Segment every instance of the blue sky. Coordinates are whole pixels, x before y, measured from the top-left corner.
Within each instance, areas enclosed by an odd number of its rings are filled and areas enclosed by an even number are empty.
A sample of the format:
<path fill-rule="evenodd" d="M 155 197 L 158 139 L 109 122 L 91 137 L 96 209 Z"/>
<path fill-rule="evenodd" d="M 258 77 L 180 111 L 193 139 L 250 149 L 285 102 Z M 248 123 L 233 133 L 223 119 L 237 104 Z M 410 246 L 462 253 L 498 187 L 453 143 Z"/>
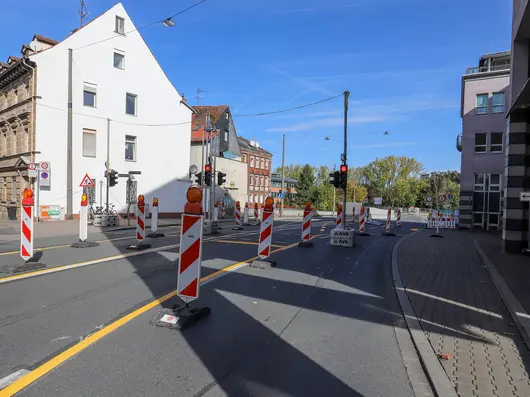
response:
<path fill-rule="evenodd" d="M 428 171 L 439 169 L 460 169 L 460 153 L 456 151 L 455 141 L 462 128 L 459 113 L 461 76 L 467 67 L 476 66 L 481 54 L 510 49 L 511 0 L 267 0 L 208 0 L 203 4 L 176 18 L 176 26 L 170 29 L 158 25 L 140 31 L 177 89 L 195 105 L 197 88 L 205 90 L 199 103 L 205 105 L 229 104 L 234 115 L 276 110 L 318 101 L 347 90 L 351 92 L 349 114 L 349 165 L 364 165 L 378 157 L 402 155 L 418 158 Z M 281 163 L 282 134 L 287 133 L 286 163 L 306 163 L 331 166 L 341 160 L 343 126 L 342 97 L 319 105 L 293 112 L 261 117 L 235 117 L 237 132 L 246 138 L 256 140 L 273 153 L 275 167 Z M 61 41 L 78 23 L 78 2 L 73 0 L 2 0 L 3 11 L 0 15 L 0 58 L 18 54 L 22 44 L 28 42 L 35 32 Z M 198 0 L 152 0 L 148 2 L 123 0 L 124 5 L 137 27 L 145 25 L 182 10 Z M 114 0 L 85 0 L 91 19 L 115 4 Z M 391 135 L 382 136 L 386 129 Z"/>

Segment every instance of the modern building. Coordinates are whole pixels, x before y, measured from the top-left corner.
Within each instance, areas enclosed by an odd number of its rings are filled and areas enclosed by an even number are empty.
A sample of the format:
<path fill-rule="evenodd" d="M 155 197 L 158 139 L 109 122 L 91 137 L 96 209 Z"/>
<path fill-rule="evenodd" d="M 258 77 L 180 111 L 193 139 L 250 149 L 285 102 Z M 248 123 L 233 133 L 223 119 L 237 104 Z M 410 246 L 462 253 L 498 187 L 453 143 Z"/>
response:
<path fill-rule="evenodd" d="M 160 201 L 161 215 L 182 213 L 185 202 L 185 193 L 190 182 L 178 182 L 183 178 L 187 178 L 190 158 L 190 125 L 193 109 L 186 104 L 160 66 L 121 4 L 118 4 L 59 42 L 36 35 L 30 44 L 22 46 L 22 59 L 11 56 L 6 64 L 0 65 L 0 188 L 0 213 L 5 216 L 9 207 L 19 207 L 21 189 L 36 183 L 27 176 L 27 164 L 31 162 L 49 162 L 47 183 L 40 188 L 39 202 L 41 206 L 54 206 L 68 217 L 75 217 L 79 210 L 82 188 L 78 186 L 86 173 L 96 181 L 94 196 L 101 205 L 105 199 L 105 175 L 107 156 L 110 160 L 110 167 L 123 175 L 131 171 L 141 171 L 141 175 L 136 175 L 138 194 L 145 194 L 148 204 L 155 195 Z M 110 200 L 121 213 L 126 209 L 126 183 L 122 180 L 110 190 Z M 71 116 L 68 110 L 70 85 L 72 109 Z"/>
<path fill-rule="evenodd" d="M 215 172 L 221 171 L 226 174 L 226 183 L 220 188 L 216 189 L 215 201 L 223 201 L 226 207 L 231 207 L 235 201 L 246 202 L 248 195 L 247 191 L 248 169 L 247 165 L 243 160 L 233 119 L 228 105 L 221 105 L 217 106 L 193 106 L 196 112 L 193 116 L 191 130 L 190 162 L 200 170 L 209 161 L 206 152 L 206 143 L 211 140 L 212 146 L 212 154 L 215 158 Z"/>
<path fill-rule="evenodd" d="M 504 164 L 504 141 L 505 119 L 509 94 L 510 66 L 510 52 L 502 52 L 480 56 L 478 66 L 467 69 L 462 78 L 461 111 L 462 125 L 462 134 L 457 137 L 457 148 L 461 153 L 460 216 L 460 227 L 475 228 L 487 230 L 499 230 L 501 225 L 502 206 L 501 195 L 503 186 Z"/>
<path fill-rule="evenodd" d="M 284 206 L 289 206 L 293 204 L 297 193 L 296 189 L 297 183 L 296 179 L 284 177 L 284 190 L 286 190 L 286 193 L 284 197 Z M 275 204 L 279 204 L 281 201 L 280 192 L 281 194 L 281 187 L 282 179 L 281 174 L 271 174 L 271 183 L 270 192 L 271 196 L 274 200 Z"/>
<path fill-rule="evenodd" d="M 272 154 L 261 147 L 260 142 L 250 141 L 242 137 L 238 137 L 240 147 L 241 151 L 242 161 L 248 165 L 248 203 L 251 204 L 257 203 L 262 204 L 265 202 L 265 198 L 270 194 L 270 185 L 272 165 Z"/>
<path fill-rule="evenodd" d="M 523 193 L 530 192 L 530 141 L 528 137 L 530 133 L 530 29 L 530 9 L 528 0 L 513 0 L 513 7 L 511 54 L 510 98 L 506 124 L 504 185 L 504 209 L 502 237 L 506 251 L 515 252 L 530 248 L 529 240 L 530 236 L 529 229 L 530 215 L 528 199 Z"/>

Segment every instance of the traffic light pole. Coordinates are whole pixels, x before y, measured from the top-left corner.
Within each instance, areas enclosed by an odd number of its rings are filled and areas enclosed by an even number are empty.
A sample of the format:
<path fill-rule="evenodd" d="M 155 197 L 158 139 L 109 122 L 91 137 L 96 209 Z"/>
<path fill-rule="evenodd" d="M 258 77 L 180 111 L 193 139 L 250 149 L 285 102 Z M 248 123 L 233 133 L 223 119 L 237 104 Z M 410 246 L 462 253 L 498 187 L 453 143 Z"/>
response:
<path fill-rule="evenodd" d="M 333 188 L 333 197 L 332 212 L 332 216 L 335 216 L 335 212 L 336 198 L 336 188 Z M 336 169 L 336 165 L 334 163 L 334 168 L 333 170 L 335 174 Z"/>
<path fill-rule="evenodd" d="M 345 90 L 344 95 L 344 145 L 343 164 L 347 165 L 347 126 L 348 100 L 350 92 Z M 347 172 L 346 175 L 346 181 L 344 185 L 343 200 L 343 208 L 344 214 L 346 213 L 347 191 Z M 346 218 L 343 214 L 343 219 L 347 219 Z"/>
<path fill-rule="evenodd" d="M 108 216 L 109 212 L 109 205 L 110 183 L 110 119 L 107 119 L 107 162 L 106 160 L 107 175 L 106 182 L 107 180 L 106 197 L 106 213 Z"/>

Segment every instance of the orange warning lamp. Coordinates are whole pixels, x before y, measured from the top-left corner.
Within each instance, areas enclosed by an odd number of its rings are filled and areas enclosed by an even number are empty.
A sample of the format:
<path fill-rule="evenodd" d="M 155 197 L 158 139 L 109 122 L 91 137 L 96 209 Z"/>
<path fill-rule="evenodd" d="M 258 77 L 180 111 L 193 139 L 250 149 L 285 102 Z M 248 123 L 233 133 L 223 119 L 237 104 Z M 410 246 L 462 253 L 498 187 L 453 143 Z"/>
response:
<path fill-rule="evenodd" d="M 265 203 L 265 209 L 270 211 L 274 208 L 273 207 L 274 200 L 270 196 L 266 198 Z"/>
<path fill-rule="evenodd" d="M 236 208 L 238 208 L 239 210 L 240 206 L 240 201 L 236 201 L 236 205 L 235 203 Z"/>
<path fill-rule="evenodd" d="M 25 188 L 23 192 L 23 194 L 22 205 L 27 206 L 33 206 L 34 202 L 33 195 L 33 191 L 30 189 L 32 188 Z"/>
<path fill-rule="evenodd" d="M 184 208 L 184 212 L 188 214 L 200 215 L 202 212 L 202 202 L 203 194 L 202 189 L 198 186 L 190 186 L 187 191 L 186 195 L 187 201 Z"/>
<path fill-rule="evenodd" d="M 81 206 L 83 206 L 83 207 L 88 205 L 88 199 L 86 194 L 82 194 L 81 199 Z"/>
<path fill-rule="evenodd" d="M 145 200 L 144 195 L 140 195 L 139 194 L 137 202 L 138 201 L 137 205 L 141 207 L 145 206 Z"/>
<path fill-rule="evenodd" d="M 154 207 L 158 207 L 159 201 L 158 203 L 158 198 L 154 197 L 153 200 L 152 206 Z"/>
<path fill-rule="evenodd" d="M 311 205 L 311 202 L 310 201 L 306 201 L 305 205 L 306 209 L 310 209 Z"/>
<path fill-rule="evenodd" d="M 342 204 L 338 204 L 338 211 L 341 211 L 342 213 L 343 205 Z"/>
<path fill-rule="evenodd" d="M 214 202 L 214 206 L 216 209 L 219 205 L 219 202 L 217 201 Z"/>

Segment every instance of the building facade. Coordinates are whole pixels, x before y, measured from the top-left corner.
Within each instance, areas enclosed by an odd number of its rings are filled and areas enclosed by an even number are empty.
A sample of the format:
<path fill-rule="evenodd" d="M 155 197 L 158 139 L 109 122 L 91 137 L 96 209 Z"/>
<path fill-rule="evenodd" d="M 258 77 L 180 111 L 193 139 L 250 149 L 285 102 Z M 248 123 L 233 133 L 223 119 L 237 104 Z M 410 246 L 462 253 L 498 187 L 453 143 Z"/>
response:
<path fill-rule="evenodd" d="M 242 162 L 246 163 L 248 168 L 248 179 L 247 183 L 248 199 L 248 204 L 254 204 L 256 203 L 263 204 L 266 198 L 270 193 L 270 185 L 272 165 L 272 154 L 261 147 L 259 143 L 254 141 L 250 141 L 242 137 L 238 137 L 240 149 L 241 149 Z"/>
<path fill-rule="evenodd" d="M 190 182 L 178 182 L 182 178 L 187 178 L 190 154 L 189 125 L 193 111 L 183 100 L 161 68 L 121 4 L 117 4 L 58 43 L 34 38 L 34 43 L 22 48 L 21 70 L 29 60 L 35 69 L 19 77 L 33 94 L 17 90 L 17 100 L 23 108 L 33 101 L 33 112 L 28 123 L 16 127 L 17 131 L 28 130 L 28 136 L 16 137 L 18 152 L 23 151 L 28 161 L 49 162 L 49 185 L 41 187 L 39 197 L 40 206 L 56 206 L 68 217 L 78 214 L 82 189 L 79 185 L 85 174 L 94 179 L 96 204 L 104 204 L 106 193 L 105 177 L 107 156 L 110 160 L 110 168 L 124 175 L 131 171 L 141 171 L 141 175 L 136 175 L 138 194 L 145 194 L 147 204 L 155 197 L 159 198 L 161 215 L 182 213 L 186 199 L 185 194 Z M 126 210 L 126 183 L 122 178 L 118 184 L 110 189 L 110 201 L 120 213 Z M 8 159 L 1 158 L 0 162 L 12 168 L 10 172 L 23 165 L 16 158 L 12 139 Z M 19 169 L 17 184 L 18 196 L 23 185 L 30 183 Z M 72 97 L 72 117 L 68 111 L 69 74 L 71 75 Z M 0 79 L 11 72 L 15 65 L 0 73 Z M 12 85 L 9 102 L 13 108 L 15 102 Z M 31 73 L 36 74 L 31 88 Z M 9 112 L 10 121 L 12 111 L 4 109 L 3 113 Z M 4 131 L 0 139 L 6 140 Z M 68 162 L 68 152 L 73 160 Z"/>
<path fill-rule="evenodd" d="M 284 177 L 284 189 L 286 193 L 284 197 L 284 206 L 289 206 L 294 204 L 295 197 L 297 193 L 296 189 L 297 183 L 296 179 Z M 282 178 L 280 174 L 271 174 L 271 181 L 270 194 L 276 204 L 280 205 L 281 201 L 280 193 L 281 195 L 281 186 Z"/>
<path fill-rule="evenodd" d="M 196 112 L 193 116 L 191 131 L 190 163 L 196 165 L 199 170 L 203 167 L 203 137 L 205 142 L 211 140 L 213 147 L 212 151 L 215 157 L 215 172 L 221 171 L 226 174 L 226 183 L 216 190 L 215 201 L 223 201 L 226 207 L 232 207 L 236 201 L 245 202 L 248 196 L 247 187 L 248 165 L 243 163 L 237 134 L 229 106 L 225 105 L 218 106 L 193 106 Z M 208 160 L 204 153 L 204 165 Z M 204 208 L 208 208 L 205 203 Z"/>
<path fill-rule="evenodd" d="M 502 236 L 506 251 L 517 252 L 530 248 L 529 241 L 530 237 L 529 228 L 530 217 L 529 204 L 523 196 L 523 192 L 530 192 L 530 120 L 530 9 L 528 0 L 513 0 L 513 7 L 511 54 L 512 55 L 510 85 L 510 95 L 509 110 L 506 121 L 505 160 L 504 185 L 504 207 Z"/>
<path fill-rule="evenodd" d="M 510 65 L 510 51 L 481 56 L 478 67 L 468 68 L 462 78 L 461 112 L 462 124 L 462 132 L 457 141 L 457 149 L 461 151 L 460 216 L 460 226 L 466 228 L 475 228 L 487 230 L 499 230 L 502 223 L 502 202 L 501 197 L 503 189 L 504 163 L 504 141 L 505 119 L 509 95 Z"/>

